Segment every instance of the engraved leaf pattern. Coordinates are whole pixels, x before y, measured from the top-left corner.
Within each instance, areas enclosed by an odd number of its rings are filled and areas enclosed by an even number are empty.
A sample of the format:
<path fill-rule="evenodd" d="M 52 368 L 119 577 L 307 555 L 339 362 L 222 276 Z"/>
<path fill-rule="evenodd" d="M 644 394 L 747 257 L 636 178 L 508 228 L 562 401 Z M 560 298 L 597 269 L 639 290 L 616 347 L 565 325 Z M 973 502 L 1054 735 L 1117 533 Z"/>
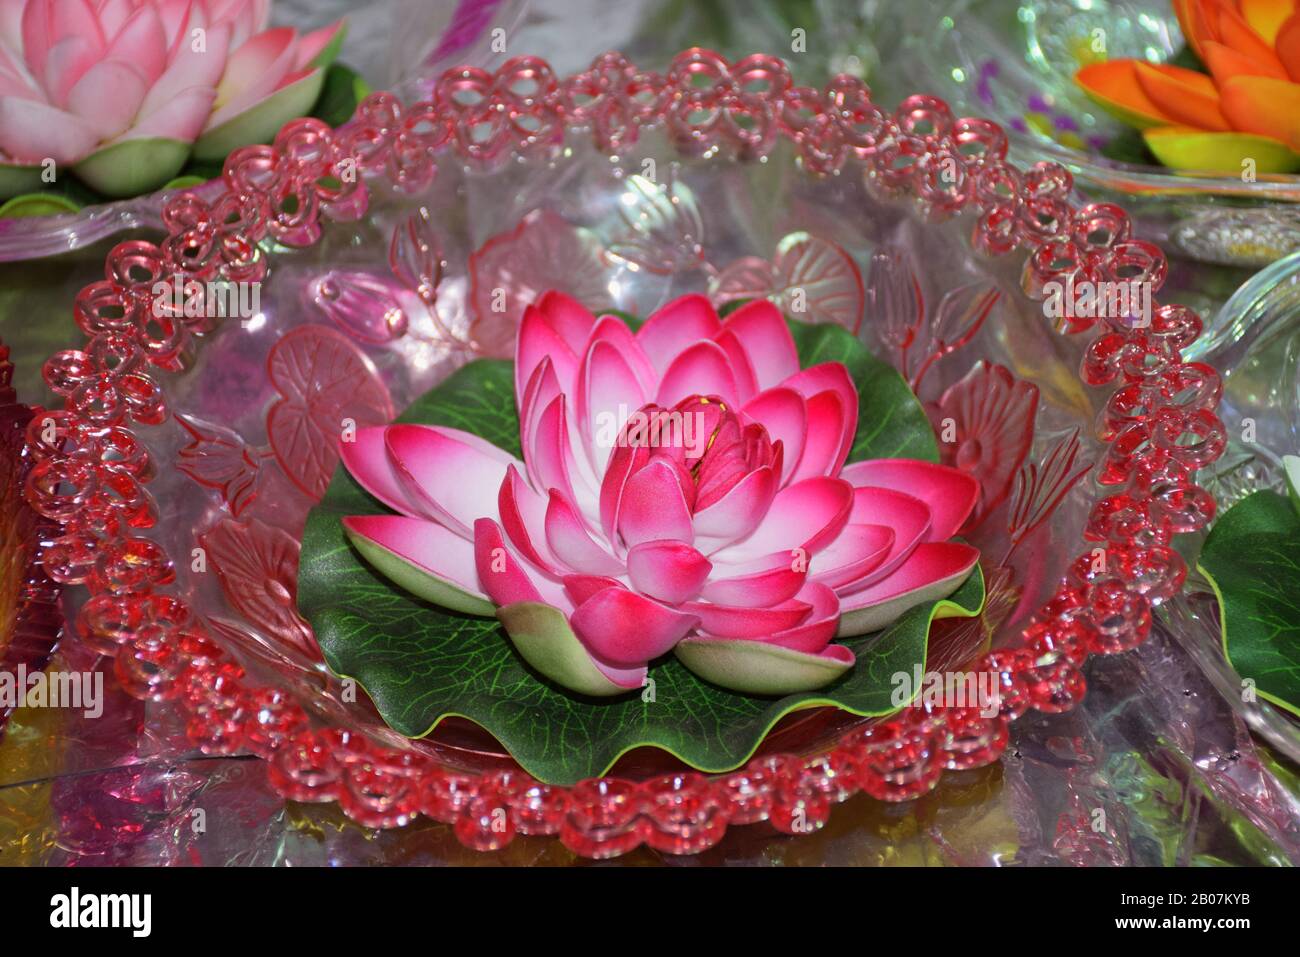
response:
<path fill-rule="evenodd" d="M 343 335 L 327 327 L 311 324 L 295 328 L 279 340 L 268 357 L 268 376 L 280 396 L 267 414 L 267 430 L 274 455 L 287 476 L 314 501 L 323 495 L 338 459 L 338 446 L 349 420 L 357 428 L 389 422 L 394 415 L 390 395 L 367 358 Z"/>
<path fill-rule="evenodd" d="M 704 227 L 694 195 L 688 186 L 677 179 L 675 168 L 670 168 L 666 182 L 660 184 L 638 174 L 628 177 L 625 190 L 620 199 L 618 210 L 626 229 L 624 234 L 609 245 L 608 254 L 638 265 L 653 273 L 666 275 L 692 268 L 703 261 Z"/>
<path fill-rule="evenodd" d="M 251 447 L 233 430 L 195 418 L 190 418 L 177 414 L 176 419 L 192 440 L 178 451 L 177 468 L 199 484 L 219 491 L 230 513 L 237 518 L 252 504 L 259 492 L 262 480 L 261 461 L 271 455 L 270 450 Z"/>
<path fill-rule="evenodd" d="M 850 255 L 837 244 L 803 231 L 789 234 L 782 239 L 770 264 L 757 257 L 743 257 L 724 269 L 715 277 L 711 287 L 712 298 L 719 303 L 751 298 L 769 298 L 789 315 L 807 323 L 838 325 L 856 334 L 863 318 L 866 292 L 860 271 Z"/>
<path fill-rule="evenodd" d="M 245 523 L 226 518 L 199 537 L 231 606 L 262 631 L 301 650 L 316 654 L 316 646 L 310 628 L 297 612 L 296 603 L 299 542 L 282 529 L 254 520 Z"/>
<path fill-rule="evenodd" d="M 589 230 L 576 227 L 549 209 L 539 209 L 527 214 L 514 230 L 493 237 L 470 256 L 471 296 L 475 317 L 470 331 L 474 347 L 481 355 L 502 358 L 512 356 L 516 335 L 525 308 L 549 288 L 564 292 L 598 313 L 613 306 L 600 244 Z"/>

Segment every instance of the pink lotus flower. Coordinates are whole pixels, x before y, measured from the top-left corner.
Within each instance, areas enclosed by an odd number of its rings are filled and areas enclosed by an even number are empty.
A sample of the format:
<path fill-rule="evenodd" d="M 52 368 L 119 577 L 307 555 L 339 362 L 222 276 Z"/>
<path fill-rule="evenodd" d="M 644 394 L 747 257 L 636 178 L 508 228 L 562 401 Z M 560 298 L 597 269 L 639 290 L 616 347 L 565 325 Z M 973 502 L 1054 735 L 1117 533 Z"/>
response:
<path fill-rule="evenodd" d="M 237 147 L 269 140 L 285 122 L 308 112 L 320 94 L 325 68 L 334 57 L 343 34 L 342 21 L 301 37 L 291 28 L 267 29 L 270 0 L 0 0 L 0 163 L 0 195 L 39 187 L 45 162 L 52 160 L 59 176 L 67 166 L 92 187 L 113 196 L 138 194 L 163 185 L 180 171 L 192 152 L 199 159 L 220 160 Z"/>
<path fill-rule="evenodd" d="M 713 683 L 754 694 L 785 694 L 824 686 L 853 665 L 854 653 L 831 639 L 875 632 L 918 604 L 947 596 L 963 582 L 978 560 L 977 550 L 949 539 L 966 518 L 978 497 L 977 481 L 955 468 L 912 460 L 876 460 L 845 464 L 858 427 L 858 393 L 844 365 L 832 362 L 801 369 L 790 331 L 776 306 L 755 300 L 721 321 L 707 299 L 691 294 L 662 307 L 635 334 L 616 316 L 596 317 L 567 296 L 550 291 L 525 311 L 516 345 L 515 384 L 524 461 L 474 435 L 451 428 L 402 424 L 361 430 L 340 448 L 348 471 L 374 496 L 401 514 L 347 517 L 343 524 L 353 544 L 377 569 L 418 596 L 462 613 L 498 616 L 522 656 L 542 674 L 581 694 L 611 695 L 642 686 L 649 662 L 672 650 L 689 668 Z"/>

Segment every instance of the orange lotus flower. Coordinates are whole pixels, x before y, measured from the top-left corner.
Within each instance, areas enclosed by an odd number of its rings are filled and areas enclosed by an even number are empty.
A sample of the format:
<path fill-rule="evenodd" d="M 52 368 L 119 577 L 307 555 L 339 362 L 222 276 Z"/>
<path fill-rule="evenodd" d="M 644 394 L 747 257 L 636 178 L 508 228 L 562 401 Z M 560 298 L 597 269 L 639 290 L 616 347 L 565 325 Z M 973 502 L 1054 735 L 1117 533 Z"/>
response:
<path fill-rule="evenodd" d="M 1209 73 L 1139 60 L 1113 60 L 1087 66 L 1076 73 L 1075 80 L 1101 107 L 1141 130 L 1154 156 L 1170 168 L 1240 172 L 1251 168 L 1262 173 L 1300 170 L 1300 0 L 1172 0 L 1186 40 Z"/>

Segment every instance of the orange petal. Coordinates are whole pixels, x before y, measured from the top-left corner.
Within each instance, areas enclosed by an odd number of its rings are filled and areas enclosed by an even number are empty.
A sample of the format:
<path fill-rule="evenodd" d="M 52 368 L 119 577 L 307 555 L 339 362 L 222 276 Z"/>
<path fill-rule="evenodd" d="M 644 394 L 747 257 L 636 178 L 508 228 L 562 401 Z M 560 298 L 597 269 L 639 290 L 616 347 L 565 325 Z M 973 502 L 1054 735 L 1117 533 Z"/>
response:
<path fill-rule="evenodd" d="M 1137 63 L 1135 68 L 1139 85 L 1159 110 L 1174 120 L 1176 124 L 1209 130 L 1227 130 L 1231 128 L 1220 110 L 1218 93 L 1210 76 L 1180 67 Z"/>
<path fill-rule="evenodd" d="M 1220 41 L 1227 46 L 1248 57 L 1275 66 L 1279 70 L 1283 69 L 1281 62 L 1274 53 L 1272 45 L 1264 41 L 1233 8 L 1225 6 L 1219 9 L 1219 24 Z"/>
<path fill-rule="evenodd" d="M 1272 45 L 1275 41 L 1279 30 L 1283 23 L 1296 12 L 1295 0 L 1239 0 L 1238 5 L 1243 18 L 1250 26 L 1267 44 Z"/>
<path fill-rule="evenodd" d="M 1202 45 L 1205 40 L 1218 40 L 1217 0 L 1173 0 L 1173 5 L 1185 38 L 1198 57 L 1202 57 Z"/>
<path fill-rule="evenodd" d="M 1283 70 L 1276 69 L 1266 61 L 1249 57 L 1215 41 L 1206 41 L 1203 45 L 1204 61 L 1218 85 L 1222 85 L 1227 79 L 1239 75 L 1270 76 L 1277 79 L 1285 80 L 1289 78 L 1287 73 Z"/>
<path fill-rule="evenodd" d="M 1275 44 L 1276 53 L 1286 69 L 1291 79 L 1300 82 L 1300 13 L 1286 20 L 1279 31 Z"/>
<path fill-rule="evenodd" d="M 1138 83 L 1136 71 L 1137 60 L 1111 60 L 1084 67 L 1075 74 L 1075 81 L 1094 101 L 1125 122 L 1140 128 L 1156 125 L 1168 125 L 1172 120 L 1154 104 Z"/>
<path fill-rule="evenodd" d="M 1209 132 L 1182 127 L 1160 127 L 1144 131 L 1143 136 L 1148 146 L 1163 165 L 1173 169 L 1241 174 L 1245 167 L 1245 160 L 1254 161 L 1254 172 L 1263 174 L 1292 172 L 1300 168 L 1300 156 L 1281 141 L 1268 137 L 1238 132 Z"/>
<path fill-rule="evenodd" d="M 1258 76 L 1236 76 L 1227 81 L 1221 89 L 1221 105 L 1223 112 L 1235 129 L 1281 140 L 1294 148 L 1300 148 L 1300 84 Z"/>

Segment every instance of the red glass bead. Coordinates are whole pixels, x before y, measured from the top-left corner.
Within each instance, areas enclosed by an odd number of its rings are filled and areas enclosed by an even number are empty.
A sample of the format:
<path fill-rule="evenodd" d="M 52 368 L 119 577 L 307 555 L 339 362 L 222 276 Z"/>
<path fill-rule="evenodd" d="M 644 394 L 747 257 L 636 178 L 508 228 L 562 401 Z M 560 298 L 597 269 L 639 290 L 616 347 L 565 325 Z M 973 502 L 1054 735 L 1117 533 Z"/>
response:
<path fill-rule="evenodd" d="M 1009 738 L 1007 719 L 999 713 L 987 714 L 976 708 L 955 708 L 948 711 L 944 726 L 937 734 L 936 741 L 942 766 L 950 770 L 968 770 L 985 766 L 997 760 L 1005 749 Z"/>
<path fill-rule="evenodd" d="M 1082 700 L 1086 689 L 1086 684 L 1082 672 L 1064 656 L 1051 654 L 1038 658 L 1032 658 L 1032 663 L 1022 671 L 1030 705 L 1038 711 L 1046 713 L 1061 713 L 1071 709 Z"/>
<path fill-rule="evenodd" d="M 781 778 L 774 782 L 768 821 L 775 829 L 786 834 L 805 835 L 821 829 L 829 819 L 832 803 L 830 797 L 798 778 L 792 779 Z"/>
<path fill-rule="evenodd" d="M 482 782 L 483 787 L 501 796 L 509 809 L 513 825 L 519 833 L 527 835 L 548 835 L 557 833 L 562 825 L 568 797 L 567 792 L 562 788 L 541 783 L 518 771 L 499 771 L 486 775 Z"/>
<path fill-rule="evenodd" d="M 347 815 L 364 827 L 387 828 L 403 826 L 414 817 L 420 806 L 420 787 L 415 769 L 400 756 L 379 752 L 370 760 L 358 761 L 345 767 L 338 798 L 341 806 Z"/>
<path fill-rule="evenodd" d="M 1151 625 L 1150 603 L 1147 598 L 1131 590 L 1121 581 L 1108 581 L 1092 586 L 1087 593 L 1093 622 L 1092 651 L 1102 654 L 1112 654 L 1130 650 L 1144 641 L 1149 633 Z"/>
<path fill-rule="evenodd" d="M 1028 689 L 1023 673 L 1033 660 L 1030 652 L 1024 649 L 1004 650 L 990 652 L 985 659 L 984 668 L 995 676 L 999 697 L 999 713 L 1011 720 L 1019 717 L 1029 709 L 1031 702 Z"/>
<path fill-rule="evenodd" d="M 643 842 L 647 825 L 641 819 L 644 796 L 640 786 L 630 781 L 604 778 L 580 781 L 572 790 L 568 807 L 560 832 L 560 838 L 566 847 L 584 856 L 601 859 L 619 856 L 634 849 Z"/>
<path fill-rule="evenodd" d="M 245 729 L 245 740 L 250 750 L 264 758 L 269 757 L 277 748 L 308 729 L 308 718 L 300 706 L 289 697 L 288 693 L 279 689 L 263 688 L 252 693 L 249 705 L 250 714 Z"/>
<path fill-rule="evenodd" d="M 267 764 L 269 780 L 277 792 L 289 800 L 314 803 L 328 802 L 336 799 L 344 768 L 335 758 L 332 747 L 318 735 L 306 733 L 297 736 L 275 751 Z"/>
<path fill-rule="evenodd" d="M 933 790 L 942 772 L 933 734 L 894 721 L 867 727 L 853 738 L 858 748 L 859 782 L 863 790 L 874 798 L 887 801 L 905 801 Z"/>
<path fill-rule="evenodd" d="M 427 816 L 443 823 L 453 823 L 466 808 L 479 791 L 479 782 L 474 776 L 435 769 L 423 779 L 419 810 Z"/>
<path fill-rule="evenodd" d="M 709 780 L 701 774 L 686 773 L 661 776 L 646 782 L 643 787 L 645 795 L 645 816 L 649 826 L 646 830 L 645 841 L 651 848 L 668 853 L 679 854 L 698 853 L 716 844 L 725 832 L 729 818 L 726 804 Z"/>
<path fill-rule="evenodd" d="M 468 802 L 454 821 L 453 832 L 459 841 L 465 846 L 478 851 L 490 851 L 502 849 L 514 839 L 517 829 L 509 808 L 500 794 L 490 789 L 483 789 Z"/>

